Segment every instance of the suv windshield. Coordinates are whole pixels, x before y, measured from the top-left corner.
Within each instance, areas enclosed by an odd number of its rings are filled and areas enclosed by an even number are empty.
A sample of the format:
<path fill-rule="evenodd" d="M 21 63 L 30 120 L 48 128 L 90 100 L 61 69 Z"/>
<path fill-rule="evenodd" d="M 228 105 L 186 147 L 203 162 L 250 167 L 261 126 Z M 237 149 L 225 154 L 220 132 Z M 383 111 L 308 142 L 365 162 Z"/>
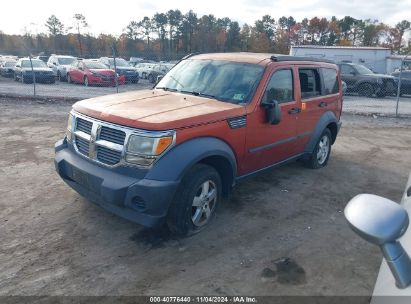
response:
<path fill-rule="evenodd" d="M 33 68 L 46 68 L 47 66 L 44 62 L 38 59 L 32 59 L 32 62 Z M 22 60 L 21 65 L 22 68 L 31 68 L 30 60 Z"/>
<path fill-rule="evenodd" d="M 65 57 L 63 58 L 58 58 L 58 63 L 61 65 L 70 65 L 75 61 L 77 60 L 74 58 L 69 57 Z"/>
<path fill-rule="evenodd" d="M 128 67 L 130 66 L 127 61 L 121 58 L 116 58 L 116 66 L 124 66 Z M 110 66 L 114 66 L 114 59 L 109 59 Z"/>
<path fill-rule="evenodd" d="M 208 97 L 213 98 L 223 101 L 235 103 L 245 103 L 249 102 L 254 91 L 261 78 L 264 71 L 264 67 L 256 64 L 241 63 L 226 61 L 204 60 L 198 60 L 193 59 L 182 61 L 168 73 L 164 77 L 155 88 Z"/>
<path fill-rule="evenodd" d="M 355 67 L 358 73 L 363 75 L 368 74 L 374 74 L 373 71 L 372 71 L 366 67 L 362 65 L 356 65 Z"/>

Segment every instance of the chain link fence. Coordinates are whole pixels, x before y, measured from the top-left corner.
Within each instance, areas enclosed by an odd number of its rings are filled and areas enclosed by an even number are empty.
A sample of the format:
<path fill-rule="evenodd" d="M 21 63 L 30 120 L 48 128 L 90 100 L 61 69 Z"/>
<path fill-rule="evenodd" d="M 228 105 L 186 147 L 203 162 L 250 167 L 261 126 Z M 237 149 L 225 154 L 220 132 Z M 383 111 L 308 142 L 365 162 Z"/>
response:
<path fill-rule="evenodd" d="M 146 61 L 138 59 L 132 62 L 128 62 L 121 57 L 117 57 L 114 49 L 112 57 L 101 57 L 93 60 L 93 54 L 87 54 L 84 59 L 67 56 L 55 56 L 34 58 L 30 56 L 22 59 L 15 57 L 0 57 L 0 95 L 7 96 L 14 96 L 69 99 L 85 99 L 104 95 L 152 88 L 157 79 L 157 76 L 165 74 L 175 63 Z M 357 72 L 346 74 L 340 66 L 344 84 L 344 96 L 343 111 L 349 113 L 383 116 L 411 116 L 411 68 L 402 65 L 400 70 L 390 75 L 373 74 L 369 75 L 362 75 Z"/>

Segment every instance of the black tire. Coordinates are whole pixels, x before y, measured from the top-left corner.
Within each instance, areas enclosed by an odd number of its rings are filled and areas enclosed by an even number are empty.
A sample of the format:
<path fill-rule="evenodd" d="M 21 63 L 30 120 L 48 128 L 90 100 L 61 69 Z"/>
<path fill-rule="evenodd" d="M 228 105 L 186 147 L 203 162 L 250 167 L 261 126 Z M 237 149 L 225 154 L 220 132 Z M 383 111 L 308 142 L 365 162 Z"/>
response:
<path fill-rule="evenodd" d="M 167 217 L 167 226 L 173 234 L 181 236 L 188 236 L 199 232 L 208 226 L 214 215 L 221 198 L 221 193 L 222 187 L 221 178 L 217 171 L 212 167 L 204 164 L 197 164 L 185 175 L 176 193 L 173 201 L 169 209 Z M 209 183 L 208 189 L 214 189 L 214 196 L 210 190 L 210 196 L 202 196 L 205 183 Z M 207 207 L 209 212 L 206 212 Z M 211 196 L 213 197 L 211 202 Z M 195 203 L 197 206 L 193 206 Z"/>
<path fill-rule="evenodd" d="M 305 162 L 305 165 L 310 168 L 314 169 L 318 169 L 323 167 L 327 165 L 331 152 L 331 146 L 332 136 L 331 131 L 327 128 L 326 128 L 321 135 L 315 146 L 313 152 Z M 321 143 L 325 144 L 323 140 L 326 136 L 327 146 L 328 146 L 327 153 L 325 156 L 319 157 L 320 151 L 321 147 L 322 149 Z M 323 153 L 325 153 L 325 150 L 323 150 Z"/>
<path fill-rule="evenodd" d="M 68 72 L 66 78 L 67 79 L 67 83 L 72 83 L 71 77 L 70 76 Z"/>
<path fill-rule="evenodd" d="M 372 97 L 372 94 L 373 96 L 375 90 L 374 89 L 373 85 L 369 83 L 364 83 L 359 86 L 358 91 L 359 95 L 368 97 Z"/>
<path fill-rule="evenodd" d="M 155 82 L 154 77 L 152 74 L 149 74 L 148 77 L 148 79 L 150 83 L 154 83 Z"/>
<path fill-rule="evenodd" d="M 19 80 L 16 73 L 13 73 L 13 75 L 14 81 L 18 81 Z"/>
<path fill-rule="evenodd" d="M 57 74 L 57 78 L 59 82 L 62 82 L 62 76 L 60 71 L 58 71 Z"/>
<path fill-rule="evenodd" d="M 87 88 L 89 85 L 89 81 L 87 76 L 85 76 L 84 79 L 84 84 Z"/>
<path fill-rule="evenodd" d="M 142 73 L 142 78 L 145 79 L 147 78 L 147 76 L 145 72 Z"/>

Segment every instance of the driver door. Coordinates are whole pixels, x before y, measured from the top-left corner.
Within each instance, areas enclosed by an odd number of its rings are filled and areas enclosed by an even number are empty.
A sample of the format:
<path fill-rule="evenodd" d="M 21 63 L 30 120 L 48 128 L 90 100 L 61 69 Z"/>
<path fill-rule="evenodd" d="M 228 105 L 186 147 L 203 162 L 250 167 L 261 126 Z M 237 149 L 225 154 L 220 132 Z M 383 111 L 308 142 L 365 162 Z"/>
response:
<path fill-rule="evenodd" d="M 281 67 L 273 71 L 267 84 L 263 95 L 254 112 L 250 113 L 247 118 L 247 129 L 245 159 L 243 163 L 243 172 L 247 173 L 264 168 L 287 159 L 297 154 L 297 147 L 296 143 L 297 135 L 297 122 L 298 116 L 301 110 L 300 104 L 295 95 L 295 86 L 294 82 L 297 78 L 294 69 L 290 67 Z M 281 120 L 278 124 L 274 125 L 267 122 L 266 114 L 266 110 L 261 106 L 261 102 L 273 99 L 277 101 L 281 109 Z"/>

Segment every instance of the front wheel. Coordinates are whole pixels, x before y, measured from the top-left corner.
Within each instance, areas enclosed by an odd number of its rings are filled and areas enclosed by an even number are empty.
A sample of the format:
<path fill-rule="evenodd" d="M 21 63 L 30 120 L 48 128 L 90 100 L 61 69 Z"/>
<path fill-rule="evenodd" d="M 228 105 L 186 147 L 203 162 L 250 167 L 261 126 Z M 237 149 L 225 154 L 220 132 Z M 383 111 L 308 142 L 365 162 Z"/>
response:
<path fill-rule="evenodd" d="M 185 175 L 170 207 L 167 218 L 167 224 L 171 232 L 178 235 L 186 236 L 194 234 L 199 232 L 209 224 L 215 213 L 217 206 L 221 199 L 221 191 L 222 185 L 220 176 L 216 170 L 210 166 L 202 164 L 197 164 Z"/>
<path fill-rule="evenodd" d="M 151 74 L 149 74 L 148 77 L 148 79 L 150 83 L 154 83 L 155 81 L 154 76 Z"/>
<path fill-rule="evenodd" d="M 331 149 L 331 141 L 332 139 L 330 130 L 328 128 L 323 131 L 315 147 L 313 152 L 310 156 L 306 161 L 307 168 L 308 167 L 314 169 L 318 169 L 324 167 L 327 163 L 330 155 Z"/>
<path fill-rule="evenodd" d="M 84 79 L 84 84 L 87 88 L 89 85 L 89 81 L 87 76 L 85 76 Z"/>

